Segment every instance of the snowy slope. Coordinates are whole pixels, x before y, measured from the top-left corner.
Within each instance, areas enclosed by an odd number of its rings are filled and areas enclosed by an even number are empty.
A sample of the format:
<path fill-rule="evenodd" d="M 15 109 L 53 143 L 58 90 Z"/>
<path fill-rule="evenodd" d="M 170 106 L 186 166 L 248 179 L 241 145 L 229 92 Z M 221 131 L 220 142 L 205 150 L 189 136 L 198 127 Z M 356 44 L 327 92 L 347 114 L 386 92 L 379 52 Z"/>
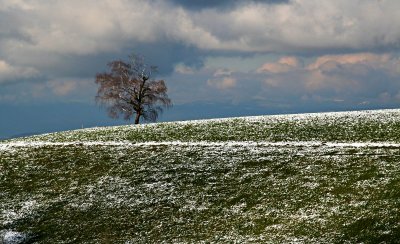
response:
<path fill-rule="evenodd" d="M 168 242 L 255 242 L 290 243 L 377 242 L 396 243 L 400 238 L 400 137 L 400 109 L 371 111 L 251 117 L 87 129 L 43 135 L 0 142 L 0 239 L 42 243 L 99 242 L 135 243 Z"/>

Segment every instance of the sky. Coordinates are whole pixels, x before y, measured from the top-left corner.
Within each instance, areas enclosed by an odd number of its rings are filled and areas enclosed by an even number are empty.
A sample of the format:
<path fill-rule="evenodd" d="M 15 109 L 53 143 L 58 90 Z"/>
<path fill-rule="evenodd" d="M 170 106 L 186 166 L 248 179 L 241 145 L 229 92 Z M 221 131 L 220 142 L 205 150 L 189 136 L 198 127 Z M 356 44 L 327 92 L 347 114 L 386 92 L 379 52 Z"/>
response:
<path fill-rule="evenodd" d="M 155 79 L 165 79 L 174 106 L 162 114 L 160 121 L 167 121 L 255 115 L 333 111 L 396 108 L 400 106 L 400 1 L 394 0 L 214 0 L 68 0 L 0 0 L 0 139 L 14 136 L 99 126 L 129 124 L 133 121 L 113 120 L 107 117 L 107 112 L 96 104 L 94 99 L 97 89 L 94 79 L 97 73 L 107 71 L 107 62 L 119 59 L 126 60 L 131 53 L 142 54 L 149 64 L 159 66 Z"/>

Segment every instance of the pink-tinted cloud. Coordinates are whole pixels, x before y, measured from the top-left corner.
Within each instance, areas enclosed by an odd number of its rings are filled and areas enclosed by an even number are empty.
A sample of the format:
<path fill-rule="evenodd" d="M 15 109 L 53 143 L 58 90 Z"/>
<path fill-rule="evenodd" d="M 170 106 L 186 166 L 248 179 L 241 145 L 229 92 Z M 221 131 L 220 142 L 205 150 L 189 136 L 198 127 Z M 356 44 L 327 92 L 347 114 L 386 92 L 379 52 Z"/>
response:
<path fill-rule="evenodd" d="M 344 65 L 355 64 L 363 64 L 373 66 L 379 66 L 382 64 L 390 62 L 391 58 L 390 55 L 386 54 L 359 53 L 357 54 L 334 55 L 325 55 L 317 58 L 314 62 L 307 66 L 307 69 L 312 70 L 320 69 L 325 66 L 333 63 L 338 64 Z"/>
<path fill-rule="evenodd" d="M 215 87 L 221 90 L 223 90 L 230 89 L 235 87 L 237 83 L 237 79 L 233 77 L 233 70 L 226 68 L 220 68 L 216 70 L 215 70 L 213 74 L 213 78 L 208 79 L 207 82 L 208 86 L 213 87 Z"/>
<path fill-rule="evenodd" d="M 269 62 L 264 64 L 259 68 L 257 70 L 258 73 L 264 73 L 268 72 L 273 73 L 283 73 L 291 71 L 299 67 L 299 61 L 296 57 L 292 57 L 284 56 L 286 57 L 282 57 L 276 62 Z"/>
<path fill-rule="evenodd" d="M 366 106 L 372 104 L 392 104 L 400 101 L 400 58 L 394 54 L 382 53 L 384 54 L 368 53 L 352 53 L 354 54 L 332 55 L 325 55 L 314 58 L 308 65 L 302 66 L 302 60 L 296 59 L 289 59 L 284 57 L 273 63 L 267 63 L 260 67 L 256 72 L 260 80 L 264 81 L 266 93 L 271 97 L 278 93 L 281 96 L 296 98 L 301 98 L 300 101 L 330 102 L 343 104 L 350 103 L 361 106 Z"/>
<path fill-rule="evenodd" d="M 364 92 L 370 90 L 369 86 L 373 84 L 377 86 L 381 85 L 385 82 L 392 80 L 398 79 L 400 74 L 400 63 L 398 58 L 388 54 L 356 53 L 357 54 L 334 55 L 325 55 L 317 58 L 303 70 L 308 73 L 308 77 L 306 81 L 306 87 L 313 91 L 321 89 L 332 89 L 336 91 L 347 92 L 351 91 L 356 92 Z"/>
<path fill-rule="evenodd" d="M 359 90 L 362 86 L 362 81 L 354 77 L 350 77 L 339 75 L 333 75 L 327 74 L 319 70 L 314 70 L 307 73 L 306 74 L 304 82 L 305 88 L 308 92 L 314 92 L 324 90 L 329 90 L 338 93 L 344 92 L 355 91 Z"/>
<path fill-rule="evenodd" d="M 235 87 L 237 81 L 235 78 L 231 77 L 223 77 L 219 78 L 209 79 L 207 82 L 208 85 L 212 87 L 215 87 L 222 90 L 231 88 Z"/>

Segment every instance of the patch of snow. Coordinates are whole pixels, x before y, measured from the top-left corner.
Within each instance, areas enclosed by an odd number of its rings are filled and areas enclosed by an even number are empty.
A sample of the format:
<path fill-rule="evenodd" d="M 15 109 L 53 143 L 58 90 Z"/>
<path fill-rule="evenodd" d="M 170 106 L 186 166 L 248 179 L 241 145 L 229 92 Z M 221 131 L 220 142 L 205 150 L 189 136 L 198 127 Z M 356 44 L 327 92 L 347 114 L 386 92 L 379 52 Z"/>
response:
<path fill-rule="evenodd" d="M 10 210 L 5 209 L 0 212 L 1 214 L 0 216 L 3 215 L 3 223 L 4 225 L 13 223 L 13 222 L 26 216 L 30 215 L 37 209 L 41 207 L 41 203 L 40 205 L 36 200 L 27 200 L 29 201 L 22 202 L 20 203 L 21 207 L 18 211 L 14 210 Z"/>
<path fill-rule="evenodd" d="M 105 146 L 128 147 L 164 146 L 176 146 L 199 147 L 258 147 L 256 146 L 265 147 L 316 147 L 339 148 L 394 148 L 400 148 L 400 143 L 384 142 L 334 142 L 312 141 L 282 141 L 278 142 L 258 141 L 232 141 L 220 142 L 198 141 L 192 141 L 188 142 L 182 141 L 165 141 L 157 142 L 159 141 L 139 142 L 137 143 L 125 141 L 87 141 L 81 142 L 79 141 L 63 142 L 33 141 L 16 141 L 7 143 L 0 144 L 0 151 L 14 150 L 15 148 L 28 147 L 32 147 L 37 148 L 41 147 L 62 146 Z"/>
<path fill-rule="evenodd" d="M 18 244 L 23 243 L 26 241 L 27 237 L 27 235 L 23 233 L 15 231 L 9 230 L 5 230 L 7 231 L 3 231 L 3 233 L 0 232 L 1 233 L 0 238 L 1 243 L 8 244 Z"/>
<path fill-rule="evenodd" d="M 18 214 L 15 212 L 11 210 L 3 210 L 2 213 L 3 221 L 3 225 L 6 225 L 11 223 L 16 219 L 18 218 Z"/>

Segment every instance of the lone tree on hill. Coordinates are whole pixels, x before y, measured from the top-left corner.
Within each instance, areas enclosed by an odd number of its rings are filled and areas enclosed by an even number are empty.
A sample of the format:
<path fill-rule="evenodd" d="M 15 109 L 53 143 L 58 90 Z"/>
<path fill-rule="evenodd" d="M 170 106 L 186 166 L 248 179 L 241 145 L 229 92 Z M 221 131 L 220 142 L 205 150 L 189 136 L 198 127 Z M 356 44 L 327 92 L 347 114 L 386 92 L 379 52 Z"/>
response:
<path fill-rule="evenodd" d="M 121 60 L 116 60 L 109 63 L 110 73 L 97 73 L 95 82 L 99 85 L 96 97 L 96 102 L 106 106 L 110 117 L 118 119 L 121 114 L 126 121 L 135 115 L 134 123 L 139 124 L 141 117 L 146 121 L 156 121 L 160 112 L 161 114 L 164 108 L 168 108 L 173 105 L 167 94 L 167 89 L 164 80 L 155 80 L 151 77 L 156 70 L 156 66 L 148 66 L 144 61 L 144 57 L 136 55 L 130 55 L 128 63 Z"/>

